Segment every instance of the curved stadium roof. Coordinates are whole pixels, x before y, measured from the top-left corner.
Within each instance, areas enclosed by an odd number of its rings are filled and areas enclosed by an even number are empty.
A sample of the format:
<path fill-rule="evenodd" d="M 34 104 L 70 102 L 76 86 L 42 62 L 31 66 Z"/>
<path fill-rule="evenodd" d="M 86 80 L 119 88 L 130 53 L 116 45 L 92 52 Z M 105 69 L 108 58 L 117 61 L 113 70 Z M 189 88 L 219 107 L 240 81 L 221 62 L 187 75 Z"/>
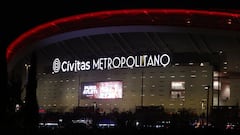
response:
<path fill-rule="evenodd" d="M 117 47 L 120 52 L 115 52 L 117 53 L 134 54 L 144 52 L 143 50 L 152 51 L 156 50 L 164 51 L 168 53 L 184 55 L 182 53 L 188 53 L 190 54 L 197 53 L 201 55 L 201 59 L 205 60 L 208 55 L 210 56 L 220 50 L 228 50 L 226 54 L 232 54 L 231 58 L 233 57 L 232 66 L 233 68 L 240 67 L 240 64 L 233 62 L 233 61 L 237 59 L 238 49 L 237 47 L 240 46 L 240 37 L 239 33 L 240 27 L 240 14 L 236 13 L 226 12 L 201 10 L 179 9 L 123 9 L 121 10 L 115 10 L 94 12 L 76 15 L 55 20 L 38 26 L 24 33 L 11 43 L 7 49 L 6 58 L 9 63 L 15 63 L 12 61 L 18 61 L 35 48 L 41 48 L 45 45 L 62 44 L 68 44 L 67 50 L 73 51 L 77 49 L 72 46 L 72 44 L 78 44 L 75 42 L 85 42 L 85 47 L 89 45 L 89 51 L 93 55 L 111 55 L 111 45 L 107 45 L 107 42 L 118 44 Z M 137 43 L 138 40 L 147 43 L 141 46 L 141 43 Z M 138 33 L 134 36 L 130 33 Z M 146 49 L 150 47 L 154 49 L 150 50 Z M 82 56 L 88 56 L 83 53 Z M 186 46 L 186 44 L 190 44 L 190 46 Z M 103 52 L 101 53 L 94 53 L 96 52 Z M 136 46 L 132 45 L 136 43 Z"/>

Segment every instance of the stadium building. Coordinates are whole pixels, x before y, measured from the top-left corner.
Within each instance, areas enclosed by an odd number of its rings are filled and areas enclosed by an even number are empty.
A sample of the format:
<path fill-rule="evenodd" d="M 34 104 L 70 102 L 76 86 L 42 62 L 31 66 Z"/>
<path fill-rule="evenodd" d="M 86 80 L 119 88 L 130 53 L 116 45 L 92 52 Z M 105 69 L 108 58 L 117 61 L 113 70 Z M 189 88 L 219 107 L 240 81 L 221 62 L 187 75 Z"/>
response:
<path fill-rule="evenodd" d="M 239 56 L 240 23 L 239 22 L 240 14 L 228 12 L 182 9 L 126 9 L 120 10 L 103 11 L 81 14 L 54 20 L 38 26 L 24 33 L 11 43 L 7 49 L 7 55 L 9 78 L 15 74 L 21 74 L 23 82 L 27 83 L 28 70 L 30 66 L 30 58 L 33 51 L 37 56 L 37 97 L 39 106 L 46 111 L 67 112 L 71 112 L 75 107 L 93 106 L 99 108 L 100 112 L 110 112 L 117 109 L 119 112 L 128 111 L 135 111 L 136 107 L 141 106 L 163 106 L 167 112 L 176 112 L 181 109 L 186 108 L 197 114 L 205 113 L 207 107 L 220 106 L 237 106 L 240 100 L 239 95 L 240 80 L 239 75 L 240 71 Z M 24 100 L 25 93 L 23 91 L 22 96 L 22 100 Z"/>

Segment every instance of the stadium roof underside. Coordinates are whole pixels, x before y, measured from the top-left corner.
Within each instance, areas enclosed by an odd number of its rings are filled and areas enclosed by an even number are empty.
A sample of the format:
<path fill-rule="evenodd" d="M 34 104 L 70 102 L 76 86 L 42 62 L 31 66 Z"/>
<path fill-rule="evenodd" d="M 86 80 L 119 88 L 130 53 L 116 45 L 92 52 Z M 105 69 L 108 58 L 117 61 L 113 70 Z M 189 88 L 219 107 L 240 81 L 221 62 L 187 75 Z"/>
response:
<path fill-rule="evenodd" d="M 63 55 L 78 59 L 82 59 L 100 57 L 109 57 L 125 55 L 137 55 L 159 53 L 168 53 L 172 58 L 172 62 L 177 63 L 200 62 L 209 62 L 214 65 L 219 65 L 219 52 L 222 51 L 222 61 L 228 62 L 228 72 L 236 74 L 240 72 L 240 64 L 238 60 L 240 57 L 239 53 L 240 49 L 240 14 L 234 13 L 212 11 L 200 10 L 178 9 L 126 9 L 122 10 L 103 11 L 76 15 L 52 21 L 38 26 L 24 33 L 18 38 L 10 44 L 7 50 L 7 58 L 9 69 L 13 69 L 15 64 L 24 59 L 28 59 L 29 55 L 33 50 L 37 50 L 41 56 L 50 59 L 54 56 Z"/>

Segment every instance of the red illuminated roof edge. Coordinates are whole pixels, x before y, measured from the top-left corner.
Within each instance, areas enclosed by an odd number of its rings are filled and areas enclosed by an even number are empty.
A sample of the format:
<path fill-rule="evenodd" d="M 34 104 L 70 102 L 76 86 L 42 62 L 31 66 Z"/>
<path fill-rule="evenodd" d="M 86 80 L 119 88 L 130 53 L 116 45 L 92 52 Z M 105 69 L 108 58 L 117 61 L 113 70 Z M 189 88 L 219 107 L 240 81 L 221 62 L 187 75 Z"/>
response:
<path fill-rule="evenodd" d="M 147 17 L 151 17 L 151 15 L 161 15 L 165 16 L 172 15 L 184 15 L 188 16 L 197 15 L 209 17 L 210 16 L 229 18 L 239 18 L 240 14 L 236 13 L 223 12 L 215 11 L 202 10 L 180 9 L 123 9 L 119 10 L 101 11 L 88 13 L 80 14 L 51 21 L 33 28 L 26 32 L 21 35 L 9 45 L 7 49 L 6 56 L 7 61 L 9 61 L 17 51 L 21 48 L 23 48 L 27 45 L 37 41 L 53 35 L 70 31 L 76 30 L 93 27 L 97 27 L 107 25 L 124 25 L 124 23 L 119 23 L 119 21 L 114 21 L 114 19 L 109 19 L 108 21 L 108 18 L 120 17 L 129 18 L 129 20 L 134 16 L 139 16 L 143 17 L 144 16 L 147 20 Z M 74 25 L 74 22 L 81 22 L 81 27 L 77 27 L 77 29 L 71 28 L 67 29 L 63 29 L 63 27 L 68 27 L 72 22 Z M 147 24 L 153 24 L 152 22 L 140 20 L 142 23 Z M 97 23 L 96 20 L 100 20 L 102 21 Z M 141 23 L 136 21 L 136 25 Z M 126 21 L 122 22 L 128 23 L 130 23 Z"/>

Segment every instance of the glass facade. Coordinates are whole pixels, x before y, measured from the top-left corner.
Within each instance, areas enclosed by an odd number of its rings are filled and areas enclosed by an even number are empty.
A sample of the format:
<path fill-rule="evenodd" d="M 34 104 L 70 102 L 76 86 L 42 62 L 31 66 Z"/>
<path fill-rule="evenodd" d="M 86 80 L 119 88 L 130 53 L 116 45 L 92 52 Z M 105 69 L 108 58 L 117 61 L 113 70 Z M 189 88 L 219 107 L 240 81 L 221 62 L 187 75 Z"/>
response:
<path fill-rule="evenodd" d="M 99 109 L 104 112 L 110 112 L 114 109 L 118 109 L 120 112 L 125 111 L 135 111 L 136 106 L 163 106 L 167 112 L 177 112 L 179 109 L 186 108 L 191 110 L 195 113 L 199 114 L 203 111 L 201 105 L 202 100 L 206 99 L 206 91 L 204 90 L 204 86 L 211 85 L 213 77 L 212 78 L 213 67 L 206 62 L 204 66 L 200 66 L 198 62 L 187 66 L 173 64 L 166 67 L 153 67 L 141 68 L 125 69 L 103 70 L 98 70 L 64 73 L 55 74 L 38 72 L 38 81 L 37 96 L 39 104 L 41 107 L 47 110 L 65 112 L 72 111 L 75 107 L 82 106 L 93 106 L 95 103 Z M 106 82 L 117 81 L 122 81 L 122 98 L 110 99 L 102 99 L 84 98 L 80 95 L 83 94 L 81 85 L 86 82 Z"/>

